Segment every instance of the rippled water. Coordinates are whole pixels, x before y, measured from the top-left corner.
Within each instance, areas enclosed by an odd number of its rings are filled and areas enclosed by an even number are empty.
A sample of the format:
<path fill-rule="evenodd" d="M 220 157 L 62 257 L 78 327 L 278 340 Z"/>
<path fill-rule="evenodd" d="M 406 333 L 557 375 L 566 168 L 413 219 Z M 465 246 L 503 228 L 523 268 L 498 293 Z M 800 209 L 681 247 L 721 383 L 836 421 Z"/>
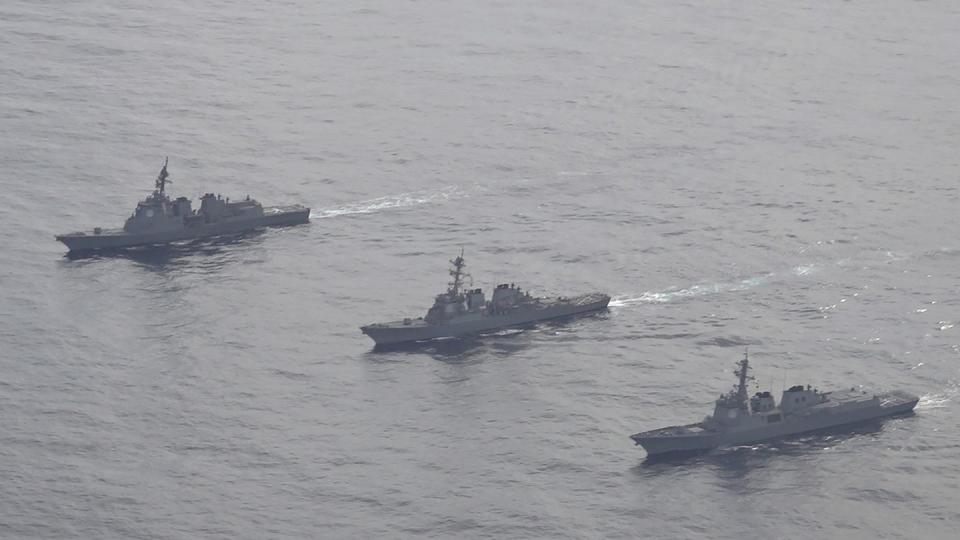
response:
<path fill-rule="evenodd" d="M 305 2 L 121 2 L 9 0 L 0 5 L 0 181 L 5 197 L 0 209 L 0 333 L 4 347 L 0 385 L 0 538 L 349 538 L 382 537 L 555 538 L 953 538 L 958 520 L 959 243 L 957 239 L 960 6 L 954 2 L 624 2 Z M 762 388 L 809 382 L 828 387 L 902 388 L 923 395 L 916 415 L 846 432 L 721 451 L 681 462 L 650 463 L 626 436 L 637 431 L 701 418 L 732 381 L 732 364 L 749 344 Z M 477 287 L 511 280 L 542 295 L 603 289 L 615 297 L 609 312 L 563 324 L 392 353 L 375 353 L 358 325 L 422 313 L 446 282 L 446 260 L 463 247 Z M 194 197 L 205 190 L 313 207 L 311 225 L 120 256 L 68 260 L 53 234 L 95 226 L 116 226 L 147 191 L 165 155 L 170 155 L 173 191 Z"/>

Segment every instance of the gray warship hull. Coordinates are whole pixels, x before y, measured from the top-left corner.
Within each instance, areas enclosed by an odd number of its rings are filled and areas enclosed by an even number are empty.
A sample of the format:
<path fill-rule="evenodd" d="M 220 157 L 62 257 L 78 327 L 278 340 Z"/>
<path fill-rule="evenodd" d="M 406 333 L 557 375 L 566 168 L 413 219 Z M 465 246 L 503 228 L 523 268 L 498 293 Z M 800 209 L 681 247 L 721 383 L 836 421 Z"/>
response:
<path fill-rule="evenodd" d="M 421 319 L 407 319 L 395 322 L 374 324 L 361 327 L 361 331 L 374 340 L 377 346 L 386 346 L 441 338 L 458 337 L 485 333 L 509 328 L 520 327 L 544 321 L 580 315 L 605 309 L 611 298 L 605 294 L 593 293 L 577 297 L 537 303 L 531 306 L 521 306 L 517 309 L 494 315 L 477 313 L 460 316 L 441 324 L 431 324 Z"/>
<path fill-rule="evenodd" d="M 279 207 L 264 207 L 263 216 L 251 217 L 240 217 L 209 223 L 204 223 L 175 229 L 144 232 L 129 232 L 122 229 L 106 229 L 57 235 L 56 239 L 66 245 L 71 253 L 118 249 L 141 246 L 154 245 L 241 233 L 265 227 L 295 225 L 309 222 L 310 209 L 299 205 Z"/>
<path fill-rule="evenodd" d="M 631 437 L 637 445 L 643 446 L 649 456 L 682 453 L 701 452 L 720 447 L 734 446 L 759 442 L 881 419 L 887 417 L 911 413 L 918 401 L 917 397 L 904 392 L 896 391 L 877 395 L 875 404 L 864 401 L 865 405 L 848 411 L 844 404 L 854 402 L 863 395 L 858 391 L 831 392 L 831 402 L 829 406 L 820 405 L 812 407 L 804 414 L 786 417 L 782 423 L 743 430 L 721 430 L 713 429 L 701 423 L 682 426 L 675 426 L 636 434 Z"/>

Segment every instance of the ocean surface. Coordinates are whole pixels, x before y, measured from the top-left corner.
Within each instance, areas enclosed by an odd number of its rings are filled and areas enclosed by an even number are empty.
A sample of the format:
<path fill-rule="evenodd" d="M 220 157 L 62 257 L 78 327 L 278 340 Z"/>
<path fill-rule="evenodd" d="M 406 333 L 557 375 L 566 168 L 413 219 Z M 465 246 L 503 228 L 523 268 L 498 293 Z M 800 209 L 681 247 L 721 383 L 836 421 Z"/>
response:
<path fill-rule="evenodd" d="M 955 539 L 960 517 L 960 3 L 953 1 L 762 2 L 634 0 L 406 1 L 3 0 L 0 11 L 0 538 L 262 539 L 267 538 L 853 538 Z M 841 433 L 718 451 L 682 461 L 650 462 L 627 436 L 638 431 L 701 420 L 733 382 L 732 368 L 748 346 L 760 389 L 810 383 L 822 388 L 904 389 L 922 396 L 915 415 Z M 608 312 L 564 323 L 381 354 L 357 328 L 364 323 L 422 315 L 446 285 L 448 261 L 462 249 L 477 288 L 510 281 L 543 296 L 603 290 L 615 297 Z M 171 194 L 195 197 L 207 191 L 312 207 L 312 223 L 221 240 L 106 256 L 68 259 L 55 233 L 119 225 L 150 190 L 165 156 L 170 156 Z"/>

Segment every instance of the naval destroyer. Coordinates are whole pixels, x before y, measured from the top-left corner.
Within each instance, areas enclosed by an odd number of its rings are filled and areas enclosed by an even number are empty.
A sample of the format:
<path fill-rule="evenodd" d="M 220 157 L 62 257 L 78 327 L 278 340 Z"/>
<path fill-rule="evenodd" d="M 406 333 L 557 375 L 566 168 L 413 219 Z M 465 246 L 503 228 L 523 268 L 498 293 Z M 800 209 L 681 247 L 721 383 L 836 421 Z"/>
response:
<path fill-rule="evenodd" d="M 749 398 L 747 388 L 749 361 L 746 353 L 734 372 L 738 379 L 738 385 L 716 401 L 713 415 L 699 423 L 669 427 L 638 433 L 631 436 L 635 443 L 643 446 L 649 456 L 703 451 L 719 447 L 746 444 L 874 420 L 890 416 L 911 413 L 918 401 L 918 397 L 902 391 L 894 391 L 876 394 L 856 389 L 823 392 L 809 386 L 798 385 L 785 390 L 778 405 L 769 391 L 759 392 Z"/>
<path fill-rule="evenodd" d="M 453 266 L 449 273 L 453 279 L 446 291 L 436 296 L 434 304 L 423 317 L 402 319 L 394 322 L 378 323 L 361 327 L 361 331 L 374 340 L 377 346 L 387 346 L 439 338 L 466 336 L 508 328 L 528 325 L 542 321 L 578 315 L 605 309 L 611 299 L 607 294 L 594 293 L 573 297 L 554 297 L 548 298 L 534 297 L 513 284 L 500 284 L 495 288 L 491 299 L 487 301 L 481 288 L 464 288 L 465 262 L 461 251 L 461 255 L 450 261 Z"/>
<path fill-rule="evenodd" d="M 121 229 L 94 228 L 91 232 L 79 232 L 57 235 L 56 239 L 66 245 L 71 253 L 159 244 L 209 237 L 240 233 L 267 226 L 283 226 L 309 222 L 309 208 L 300 205 L 273 207 L 265 207 L 248 196 L 244 200 L 234 201 L 208 192 L 200 198 L 200 209 L 193 210 L 189 199 L 181 197 L 172 200 L 165 192 L 165 185 L 173 182 L 169 180 L 166 160 L 155 183 L 155 190 L 139 204 Z"/>

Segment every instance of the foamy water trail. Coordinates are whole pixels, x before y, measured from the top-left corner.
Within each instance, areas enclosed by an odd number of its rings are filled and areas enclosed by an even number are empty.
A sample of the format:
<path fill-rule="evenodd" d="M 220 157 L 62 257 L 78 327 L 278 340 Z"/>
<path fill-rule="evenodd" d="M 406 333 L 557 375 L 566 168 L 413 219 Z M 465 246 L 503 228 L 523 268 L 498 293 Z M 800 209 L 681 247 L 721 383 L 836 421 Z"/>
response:
<path fill-rule="evenodd" d="M 315 210 L 311 212 L 310 219 L 321 219 L 348 215 L 367 214 L 393 209 L 435 203 L 467 196 L 467 194 L 453 185 L 439 190 L 425 190 L 409 192 L 346 204 L 341 206 Z"/>
<path fill-rule="evenodd" d="M 665 291 L 657 292 L 648 291 L 638 295 L 626 295 L 615 297 L 608 303 L 612 307 L 621 307 L 639 304 L 671 302 L 688 298 L 716 294 L 749 290 L 769 282 L 779 275 L 798 277 L 810 275 L 817 268 L 813 265 L 801 265 L 781 274 L 775 273 L 768 273 L 736 281 L 707 284 L 696 284 L 686 288 L 671 288 Z"/>
<path fill-rule="evenodd" d="M 563 177 L 589 177 L 608 176 L 612 173 L 603 172 L 583 171 L 559 171 L 556 175 Z"/>
<path fill-rule="evenodd" d="M 916 408 L 918 410 L 927 410 L 942 409 L 948 407 L 960 390 L 955 384 L 943 392 L 921 395 Z"/>

